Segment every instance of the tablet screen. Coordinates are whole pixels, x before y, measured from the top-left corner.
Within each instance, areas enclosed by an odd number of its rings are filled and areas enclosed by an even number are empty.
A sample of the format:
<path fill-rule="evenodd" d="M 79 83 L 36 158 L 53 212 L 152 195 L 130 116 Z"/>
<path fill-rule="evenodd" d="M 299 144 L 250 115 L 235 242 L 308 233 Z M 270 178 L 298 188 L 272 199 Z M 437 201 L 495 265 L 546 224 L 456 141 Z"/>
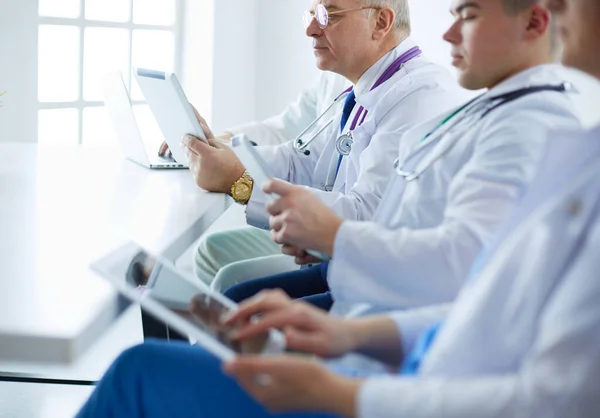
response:
<path fill-rule="evenodd" d="M 241 343 L 231 339 L 235 327 L 223 325 L 224 316 L 237 308 L 236 304 L 222 295 L 214 292 L 202 282 L 177 270 L 174 265 L 155 256 L 134 244 L 128 244 L 93 265 L 93 269 L 99 272 L 116 286 L 124 295 L 146 307 L 148 312 L 158 318 L 201 344 L 207 334 L 232 351 L 238 353 L 259 354 L 265 351 L 269 338 L 269 332 L 252 339 Z M 149 300 L 153 301 L 150 305 L 160 305 L 163 309 L 156 310 L 147 305 Z M 166 310 L 172 314 L 164 314 Z"/>

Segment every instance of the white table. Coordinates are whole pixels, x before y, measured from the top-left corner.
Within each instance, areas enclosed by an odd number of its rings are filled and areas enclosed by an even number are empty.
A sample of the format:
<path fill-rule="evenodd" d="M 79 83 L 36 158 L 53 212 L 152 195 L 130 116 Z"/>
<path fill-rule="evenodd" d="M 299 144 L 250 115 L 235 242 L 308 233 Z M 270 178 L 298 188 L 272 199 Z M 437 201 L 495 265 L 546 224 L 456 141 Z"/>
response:
<path fill-rule="evenodd" d="M 68 364 L 80 357 L 115 321 L 119 314 L 116 295 L 109 285 L 89 270 L 88 265 L 124 241 L 134 240 L 151 251 L 174 260 L 201 235 L 203 231 L 227 209 L 232 201 L 224 195 L 206 193 L 197 188 L 188 170 L 150 170 L 125 160 L 117 150 L 101 148 L 40 146 L 29 144 L 0 144 L 0 362 L 14 361 L 39 363 Z"/>

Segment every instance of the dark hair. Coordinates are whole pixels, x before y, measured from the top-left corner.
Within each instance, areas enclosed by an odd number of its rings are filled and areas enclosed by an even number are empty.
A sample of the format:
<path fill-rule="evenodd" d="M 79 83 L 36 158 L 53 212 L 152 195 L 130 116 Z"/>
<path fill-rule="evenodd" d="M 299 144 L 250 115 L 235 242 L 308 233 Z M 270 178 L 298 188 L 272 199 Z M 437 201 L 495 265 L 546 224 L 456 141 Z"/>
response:
<path fill-rule="evenodd" d="M 539 3 L 540 0 L 502 0 L 504 6 L 508 14 L 514 14 L 518 13 L 535 4 Z"/>

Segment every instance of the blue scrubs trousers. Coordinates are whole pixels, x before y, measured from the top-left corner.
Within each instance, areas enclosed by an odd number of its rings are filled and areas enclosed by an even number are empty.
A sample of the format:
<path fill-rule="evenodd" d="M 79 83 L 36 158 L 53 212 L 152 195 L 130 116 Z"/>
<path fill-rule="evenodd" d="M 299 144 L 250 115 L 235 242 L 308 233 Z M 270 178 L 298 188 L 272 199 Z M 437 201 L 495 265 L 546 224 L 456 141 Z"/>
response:
<path fill-rule="evenodd" d="M 333 303 L 327 282 L 327 271 L 329 263 L 327 262 L 322 264 L 293 271 L 278 274 L 241 283 L 234 286 L 224 292 L 225 296 L 238 303 L 255 295 L 263 290 L 270 289 L 281 289 L 290 297 L 294 299 L 302 299 L 309 303 L 324 310 L 329 311 Z"/>
<path fill-rule="evenodd" d="M 191 346 L 186 343 L 161 343 L 154 341 L 126 350 L 113 364 L 99 383 L 91 396 L 77 416 L 82 418 L 248 418 L 280 417 L 285 418 L 336 418 L 332 415 L 316 413 L 271 414 L 254 400 L 231 378 L 223 374 L 221 361 L 197 346 Z"/>

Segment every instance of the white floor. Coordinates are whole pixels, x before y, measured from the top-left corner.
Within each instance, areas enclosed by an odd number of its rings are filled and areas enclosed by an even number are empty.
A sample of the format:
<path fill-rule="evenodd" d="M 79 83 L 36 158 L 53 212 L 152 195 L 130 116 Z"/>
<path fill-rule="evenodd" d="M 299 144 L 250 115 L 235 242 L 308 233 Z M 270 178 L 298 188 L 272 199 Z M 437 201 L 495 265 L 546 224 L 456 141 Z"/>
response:
<path fill-rule="evenodd" d="M 95 381 L 101 378 L 104 372 L 116 357 L 125 349 L 143 341 L 140 312 L 138 308 L 132 306 L 119 320 L 108 333 L 77 362 L 69 367 L 58 367 L 50 365 L 32 364 L 0 363 L 0 371 L 41 375 L 52 378 Z M 89 396 L 92 387 L 67 386 L 0 382 L 0 418 L 61 418 L 72 417 Z M 242 206 L 234 205 L 209 229 L 207 233 L 245 225 Z M 177 265 L 183 270 L 191 272 L 194 245 L 178 260 Z"/>

